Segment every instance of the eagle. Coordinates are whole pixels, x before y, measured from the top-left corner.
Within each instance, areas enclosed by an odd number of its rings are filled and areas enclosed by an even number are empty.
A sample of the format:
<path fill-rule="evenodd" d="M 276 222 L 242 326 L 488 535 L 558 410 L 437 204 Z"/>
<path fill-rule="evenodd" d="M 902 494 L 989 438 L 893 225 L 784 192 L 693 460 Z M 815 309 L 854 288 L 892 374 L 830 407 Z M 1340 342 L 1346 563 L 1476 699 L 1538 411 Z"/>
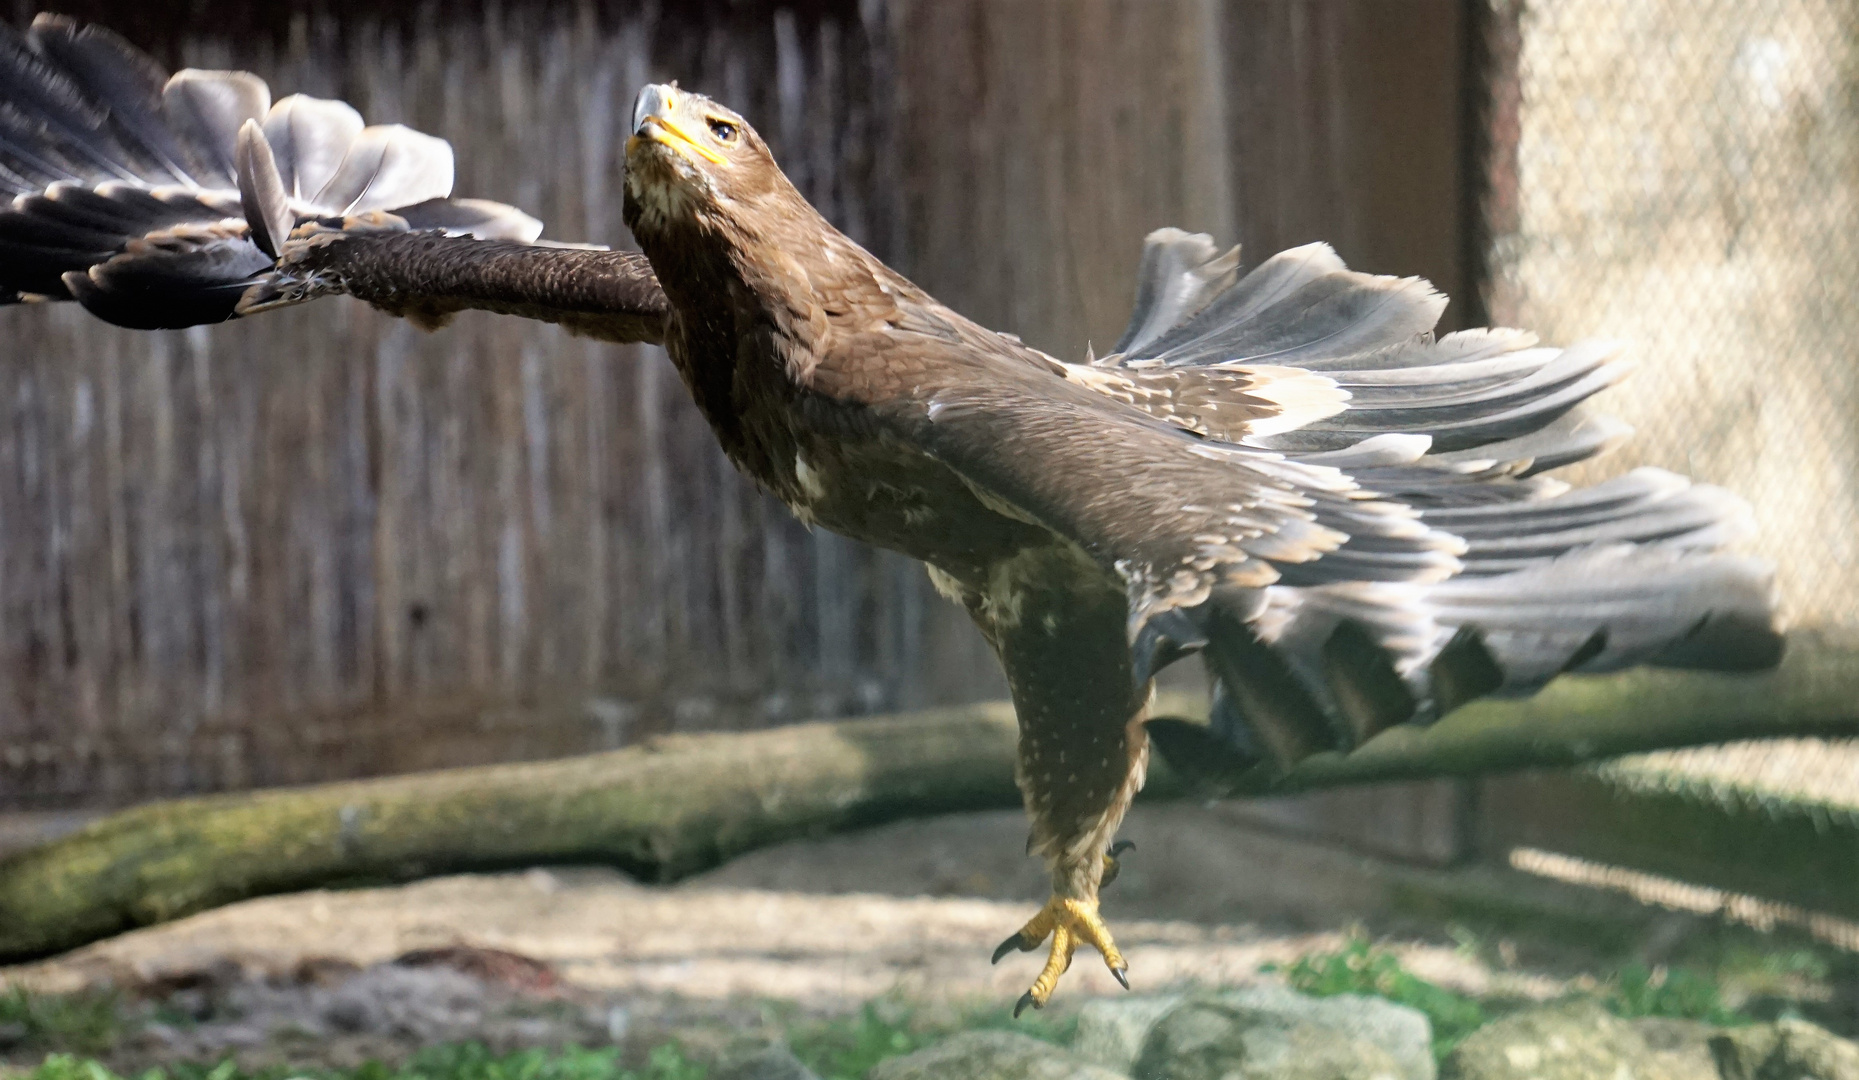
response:
<path fill-rule="evenodd" d="M 1116 869 L 1115 834 L 1146 773 L 1153 678 L 1166 664 L 1199 652 L 1215 684 L 1211 723 L 1155 729 L 1161 751 L 1188 767 L 1210 759 L 1283 770 L 1316 753 L 1347 754 L 1394 727 L 1426 724 L 1480 695 L 1530 693 L 1558 674 L 1638 665 L 1754 671 L 1780 659 L 1769 567 L 1722 550 L 1751 529 L 1751 510 L 1732 493 L 1650 467 L 1579 489 L 1546 474 L 1618 444 L 1628 429 L 1580 406 L 1628 369 L 1610 342 L 1547 348 L 1519 329 L 1434 333 L 1446 300 L 1424 280 L 1353 273 L 1322 243 L 1286 250 L 1248 268 L 1205 236 L 1163 228 L 1145 241 L 1129 328 L 1108 354 L 1065 361 L 962 317 L 839 232 L 799 194 L 749 121 L 714 100 L 667 83 L 638 91 L 625 150 L 624 216 L 639 253 L 547 244 L 536 219 L 506 204 L 452 197 L 453 158 L 446 142 L 399 126 L 370 126 L 347 104 L 295 95 L 278 100 L 249 72 L 162 69 L 108 30 L 42 14 L 24 31 L 0 29 L 0 183 L 14 198 L 0 217 L 0 298 L 76 302 L 104 320 L 139 329 L 206 324 L 343 293 L 430 328 L 469 308 L 549 321 L 598 339 L 662 345 L 729 460 L 809 523 L 922 560 L 939 591 L 964 607 L 1000 659 L 1019 721 L 1016 778 L 1030 822 L 1029 848 L 1050 870 L 1050 899 L 994 955 L 1047 948 L 1045 964 L 1014 1009 L 1045 1006 L 1079 946 L 1090 945 L 1125 987 L 1127 965 L 1099 911 L 1099 893 Z"/>

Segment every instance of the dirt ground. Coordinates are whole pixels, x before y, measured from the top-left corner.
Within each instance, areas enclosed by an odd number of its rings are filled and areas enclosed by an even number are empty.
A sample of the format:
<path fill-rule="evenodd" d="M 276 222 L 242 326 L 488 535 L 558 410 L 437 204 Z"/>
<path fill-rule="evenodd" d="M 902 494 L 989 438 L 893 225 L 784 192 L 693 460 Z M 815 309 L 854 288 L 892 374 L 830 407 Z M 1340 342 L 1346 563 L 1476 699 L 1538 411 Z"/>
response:
<path fill-rule="evenodd" d="M 1037 861 L 1024 857 L 1024 817 L 1008 811 L 914 821 L 763 850 L 673 887 L 642 886 L 607 868 L 563 867 L 435 879 L 400 887 L 318 891 L 259 899 L 128 934 L 44 962 L 0 969 L 0 983 L 57 993 L 113 985 L 152 1002 L 148 1027 L 118 1055 L 126 1067 L 172 1056 L 208 1058 L 231 1051 L 255 1060 L 300 1059 L 283 1032 L 335 1063 L 463 1037 L 516 1046 L 571 1039 L 641 1039 L 699 1024 L 740 1032 L 775 1023 L 768 1003 L 810 1014 L 843 1014 L 879 997 L 967 1009 L 1012 1001 L 1036 973 L 1042 957 L 1017 954 L 992 967 L 989 952 L 1033 912 L 1046 891 Z M 1592 953 L 1581 927 L 1601 926 L 1649 956 L 1707 928 L 1701 921 L 1509 871 L 1419 869 L 1261 830 L 1227 808 L 1169 804 L 1137 807 L 1122 834 L 1136 843 L 1104 904 L 1139 992 L 1275 978 L 1260 968 L 1337 944 L 1353 925 L 1394 936 L 1406 968 L 1425 978 L 1473 994 L 1542 999 L 1558 993 Z M 1529 947 L 1469 942 L 1460 917 L 1491 909 L 1523 921 Z M 1094 956 L 1082 953 L 1061 988 L 1063 1007 L 1119 990 Z"/>
<path fill-rule="evenodd" d="M 148 982 L 231 962 L 254 972 L 284 972 L 313 961 L 369 966 L 413 951 L 463 945 L 504 950 L 546 962 L 567 984 L 607 991 L 675 993 L 692 998 L 775 997 L 832 1009 L 893 991 L 929 997 L 1014 997 L 1037 970 L 1038 957 L 1015 955 L 996 967 L 987 963 L 991 948 L 1028 917 L 1045 894 L 1038 861 L 1023 856 L 1025 819 L 1012 811 L 914 821 L 763 850 L 673 887 L 645 887 L 608 868 L 573 867 L 439 878 L 402 887 L 312 892 L 260 899 L 125 935 L 42 963 L 0 969 L 0 979 L 44 990 L 68 990 L 102 981 Z M 1250 981 L 1263 964 L 1291 959 L 1354 924 L 1399 921 L 1417 883 L 1450 886 L 1455 873 L 1413 868 L 1263 831 L 1220 809 L 1176 804 L 1138 807 L 1121 834 L 1135 842 L 1104 908 L 1142 988 Z M 1412 962 L 1439 980 L 1485 990 L 1493 974 L 1461 949 L 1416 942 Z M 1102 966 L 1079 962 L 1065 984 L 1074 995 L 1118 992 Z M 1551 888 L 1516 875 L 1515 887 Z"/>

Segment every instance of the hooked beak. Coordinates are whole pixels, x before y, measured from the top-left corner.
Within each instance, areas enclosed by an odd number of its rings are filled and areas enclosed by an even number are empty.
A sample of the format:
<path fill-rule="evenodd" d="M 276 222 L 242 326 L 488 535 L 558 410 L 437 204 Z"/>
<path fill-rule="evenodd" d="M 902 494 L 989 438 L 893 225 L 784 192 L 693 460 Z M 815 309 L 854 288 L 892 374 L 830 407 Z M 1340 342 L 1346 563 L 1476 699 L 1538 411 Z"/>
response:
<path fill-rule="evenodd" d="M 688 158 L 694 154 L 714 164 L 724 164 L 726 159 L 718 152 L 702 143 L 672 116 L 684 97 L 673 85 L 651 84 L 642 90 L 636 102 L 633 116 L 634 130 L 628 141 L 629 149 L 635 140 L 657 141 Z"/>

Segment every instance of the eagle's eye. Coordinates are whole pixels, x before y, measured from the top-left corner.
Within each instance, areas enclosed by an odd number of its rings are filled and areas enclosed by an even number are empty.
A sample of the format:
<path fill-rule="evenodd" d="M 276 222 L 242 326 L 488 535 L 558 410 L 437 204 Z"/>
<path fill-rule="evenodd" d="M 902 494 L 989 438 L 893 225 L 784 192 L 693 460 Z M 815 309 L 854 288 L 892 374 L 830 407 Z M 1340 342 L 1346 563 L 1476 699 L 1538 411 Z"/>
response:
<path fill-rule="evenodd" d="M 731 122 L 718 118 L 713 117 L 708 119 L 708 125 L 711 132 L 718 140 L 724 143 L 733 143 L 738 137 L 738 127 Z"/>

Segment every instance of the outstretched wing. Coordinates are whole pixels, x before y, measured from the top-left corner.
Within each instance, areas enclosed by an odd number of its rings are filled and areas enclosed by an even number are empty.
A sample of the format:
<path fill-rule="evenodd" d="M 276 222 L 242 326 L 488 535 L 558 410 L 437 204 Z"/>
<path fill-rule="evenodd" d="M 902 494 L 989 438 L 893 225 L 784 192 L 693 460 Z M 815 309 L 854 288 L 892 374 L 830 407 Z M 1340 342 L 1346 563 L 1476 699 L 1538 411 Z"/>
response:
<path fill-rule="evenodd" d="M 1442 580 L 1457 572 L 1462 543 L 1424 525 L 1410 507 L 1378 498 L 1339 469 L 1203 439 L 1054 379 L 1033 386 L 999 372 L 957 379 L 932 391 L 923 402 L 922 444 L 990 498 L 1077 544 L 1129 581 L 1137 620 L 1203 601 L 1220 586 L 1261 587 L 1286 579 Z"/>
<path fill-rule="evenodd" d="M 1583 412 L 1580 403 L 1627 373 L 1610 342 L 1544 349 L 1525 331 L 1494 329 L 1432 335 L 1445 301 L 1423 281 L 1354 274 L 1323 244 L 1280 252 L 1241 278 L 1235 251 L 1219 256 L 1208 238 L 1165 229 L 1149 237 L 1131 330 L 1099 367 L 1116 373 L 1172 373 L 1185 384 L 1259 364 L 1288 367 L 1335 386 L 1345 403 L 1323 415 L 1236 434 L 1240 441 L 1300 462 L 1330 464 L 1382 498 L 1414 508 L 1422 524 L 1464 540 L 1460 573 L 1442 582 L 1285 581 L 1255 596 L 1227 596 L 1178 632 L 1202 643 L 1220 684 L 1215 726 L 1234 746 L 1284 763 L 1317 750 L 1357 745 L 1393 723 L 1431 719 L 1478 695 L 1530 693 L 1562 671 L 1608 671 L 1639 663 L 1724 670 L 1771 667 L 1780 656 L 1769 567 L 1720 551 L 1750 532 L 1750 510 L 1733 494 L 1656 469 L 1642 469 L 1582 491 L 1539 473 L 1604 452 L 1631 433 L 1624 423 Z"/>
<path fill-rule="evenodd" d="M 12 201 L 0 214 L 0 302 L 75 300 L 102 319 L 133 328 L 168 328 L 215 322 L 337 290 L 351 277 L 367 282 L 396 312 L 437 317 L 457 308 L 506 302 L 542 318 L 562 276 L 550 261 L 568 257 L 583 268 L 590 255 L 534 245 L 542 224 L 513 206 L 452 196 L 453 156 L 449 143 L 398 125 L 369 125 L 346 103 L 293 95 L 273 103 L 265 82 L 248 72 L 187 70 L 171 75 L 110 30 L 40 14 L 24 34 L 0 23 L 0 188 Z M 596 263 L 623 287 L 568 300 L 617 305 L 618 322 L 605 330 L 629 340 L 660 337 L 664 303 L 648 265 L 637 255 L 606 252 Z M 353 237 L 359 244 L 336 258 L 326 250 L 293 273 L 275 266 L 314 238 L 319 249 Z"/>
<path fill-rule="evenodd" d="M 1047 529 L 1126 581 L 1132 600 L 1132 627 L 1168 611 L 1200 605 L 1220 587 L 1257 589 L 1284 580 L 1439 581 L 1457 573 L 1463 541 L 1425 525 L 1412 507 L 1380 498 L 1334 466 L 1293 460 L 1283 454 L 1209 440 L 1053 374 L 1040 355 L 962 321 L 944 319 L 948 333 L 896 329 L 861 336 L 852 347 L 860 372 L 882 372 L 887 385 L 869 399 L 898 434 L 954 469 L 990 507 Z"/>
<path fill-rule="evenodd" d="M 1189 651 L 1203 649 L 1217 680 L 1215 732 L 1231 753 L 1286 765 L 1319 750 L 1352 748 L 1393 724 L 1428 721 L 1479 695 L 1529 693 L 1562 671 L 1605 671 L 1639 663 L 1731 670 L 1771 667 L 1780 657 L 1768 567 L 1719 550 L 1748 532 L 1749 508 L 1730 493 L 1651 468 L 1581 491 L 1539 473 L 1602 451 L 1626 436 L 1625 426 L 1576 408 L 1626 371 L 1605 342 L 1549 350 L 1521 331 L 1481 330 L 1433 338 L 1444 300 L 1423 281 L 1353 274 L 1322 244 L 1282 253 L 1244 276 L 1204 238 L 1166 230 L 1151 237 L 1130 329 L 1114 354 L 1084 366 L 1036 358 L 975 367 L 929 395 L 922 439 L 989 499 L 1076 542 L 1126 582 L 1139 677 Z"/>

